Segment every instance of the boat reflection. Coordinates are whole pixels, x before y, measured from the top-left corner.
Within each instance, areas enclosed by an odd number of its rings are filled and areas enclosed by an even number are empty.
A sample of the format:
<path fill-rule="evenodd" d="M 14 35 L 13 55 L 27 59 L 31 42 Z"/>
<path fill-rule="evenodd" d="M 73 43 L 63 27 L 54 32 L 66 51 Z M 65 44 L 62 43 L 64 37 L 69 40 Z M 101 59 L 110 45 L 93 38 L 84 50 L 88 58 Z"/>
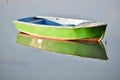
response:
<path fill-rule="evenodd" d="M 67 41 L 63 41 L 53 40 L 47 39 L 43 39 L 33 36 L 20 32 L 17 36 L 16 39 L 16 43 L 18 43 L 24 45 L 29 46 L 40 49 L 49 51 L 59 53 L 73 55 L 81 57 L 92 58 L 96 59 L 107 60 L 108 58 L 106 54 L 106 51 L 102 42 L 83 42 Z"/>

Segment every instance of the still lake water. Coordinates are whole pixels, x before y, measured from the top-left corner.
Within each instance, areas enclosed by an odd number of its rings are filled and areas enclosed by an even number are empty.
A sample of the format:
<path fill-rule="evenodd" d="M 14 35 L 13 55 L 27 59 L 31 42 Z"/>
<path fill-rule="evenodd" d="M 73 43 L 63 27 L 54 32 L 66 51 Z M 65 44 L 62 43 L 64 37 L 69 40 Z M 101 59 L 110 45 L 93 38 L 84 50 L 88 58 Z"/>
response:
<path fill-rule="evenodd" d="M 0 80 L 120 80 L 120 45 L 120 31 L 119 33 L 120 27 L 119 28 L 120 23 L 120 7 L 119 5 L 120 1 L 118 0 L 90 0 L 92 1 L 86 0 L 49 0 L 51 1 L 45 0 L 11 0 L 0 0 L 0 27 L 1 25 L 0 34 Z M 105 36 L 101 43 L 99 44 L 94 43 L 94 44 L 81 43 L 61 42 L 51 41 L 47 40 L 49 44 L 47 47 L 43 47 L 55 51 L 49 52 L 51 51 L 41 50 L 35 47 L 42 45 L 36 42 L 32 45 L 27 44 L 27 46 L 20 44 L 24 44 L 24 42 L 20 40 L 17 39 L 20 35 L 13 24 L 12 21 L 17 19 L 20 18 L 30 16 L 37 16 L 35 15 L 51 16 L 55 16 L 73 18 L 79 18 L 92 20 L 97 21 L 103 21 L 107 23 L 108 24 Z M 80 50 L 80 57 L 77 53 L 76 55 L 78 56 L 66 55 L 66 54 L 72 52 L 79 52 Z M 68 47 L 67 50 L 69 48 L 68 52 L 65 52 L 64 48 L 63 47 L 59 47 L 59 45 L 61 46 Z M 29 37 L 32 39 L 40 41 L 40 40 Z M 59 54 L 63 52 L 63 53 L 67 53 L 65 54 Z M 42 40 L 42 41 L 46 42 L 46 40 Z M 51 48 L 50 44 L 53 44 Z M 44 46 L 46 45 L 44 42 Z M 62 51 L 62 52 L 58 52 L 58 51 Z M 102 46 L 100 45 L 103 44 Z"/>

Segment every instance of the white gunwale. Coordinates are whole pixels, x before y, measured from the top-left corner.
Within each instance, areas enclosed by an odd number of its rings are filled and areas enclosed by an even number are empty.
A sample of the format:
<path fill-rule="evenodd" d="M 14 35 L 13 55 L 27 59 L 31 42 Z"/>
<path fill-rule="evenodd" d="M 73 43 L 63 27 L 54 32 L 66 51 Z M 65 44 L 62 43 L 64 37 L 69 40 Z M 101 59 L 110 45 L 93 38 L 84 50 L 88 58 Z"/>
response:
<path fill-rule="evenodd" d="M 106 23 L 102 22 L 92 22 L 88 20 L 72 19 L 68 18 L 54 17 L 38 16 L 35 17 L 40 18 L 44 18 L 52 20 L 53 19 L 54 20 L 58 19 L 62 19 L 64 23 L 65 20 L 69 20 L 73 21 L 71 20 L 75 21 L 73 20 L 80 22 L 78 21 L 82 21 L 80 23 L 74 26 L 65 26 L 67 25 L 57 26 L 58 27 L 51 25 L 37 24 L 26 22 L 16 20 L 12 21 L 15 22 L 27 25 L 35 26 L 39 26 L 51 28 L 64 28 L 73 29 L 82 28 L 86 28 L 91 27 L 89 28 L 94 27 L 95 27 L 107 25 Z M 84 22 L 90 22 L 87 24 L 81 24 Z"/>

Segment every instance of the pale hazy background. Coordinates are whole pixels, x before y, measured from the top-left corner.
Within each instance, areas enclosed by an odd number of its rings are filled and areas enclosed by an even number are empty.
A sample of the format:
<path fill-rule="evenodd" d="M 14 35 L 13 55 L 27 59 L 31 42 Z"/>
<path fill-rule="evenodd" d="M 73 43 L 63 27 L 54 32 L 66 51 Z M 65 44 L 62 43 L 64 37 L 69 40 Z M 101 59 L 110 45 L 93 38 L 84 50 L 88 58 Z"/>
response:
<path fill-rule="evenodd" d="M 120 0 L 0 0 L 0 53 L 0 80 L 120 80 L 120 45 L 120 13 Z M 31 16 L 38 16 L 36 15 L 45 16 L 51 16 L 66 17 L 71 18 L 86 19 L 96 21 L 100 21 L 105 22 L 108 24 L 105 36 L 103 40 L 103 44 L 107 40 L 107 44 L 105 45 L 107 53 L 109 59 L 107 61 L 103 61 L 94 59 L 84 58 L 80 58 L 72 56 L 68 56 L 45 51 L 41 50 L 39 50 L 25 46 L 19 45 L 15 43 L 15 40 L 18 33 L 12 22 L 12 21 L 17 19 L 19 18 Z"/>

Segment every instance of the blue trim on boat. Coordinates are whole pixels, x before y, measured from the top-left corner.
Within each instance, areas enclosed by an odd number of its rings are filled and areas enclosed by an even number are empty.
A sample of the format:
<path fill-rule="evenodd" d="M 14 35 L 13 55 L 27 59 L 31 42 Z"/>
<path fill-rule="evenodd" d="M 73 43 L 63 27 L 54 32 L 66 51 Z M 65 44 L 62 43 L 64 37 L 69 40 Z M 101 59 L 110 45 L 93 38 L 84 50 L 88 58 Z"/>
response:
<path fill-rule="evenodd" d="M 26 18 L 18 19 L 18 21 L 27 22 L 36 24 L 49 25 L 57 26 L 61 26 L 63 25 L 56 22 L 42 18 L 33 17 L 30 17 Z"/>
<path fill-rule="evenodd" d="M 43 18 L 32 17 L 28 17 L 26 18 L 18 19 L 18 21 L 26 22 L 36 24 L 46 25 L 59 26 L 67 26 L 72 27 L 76 25 L 72 24 L 66 24 L 64 25 L 50 20 Z"/>

